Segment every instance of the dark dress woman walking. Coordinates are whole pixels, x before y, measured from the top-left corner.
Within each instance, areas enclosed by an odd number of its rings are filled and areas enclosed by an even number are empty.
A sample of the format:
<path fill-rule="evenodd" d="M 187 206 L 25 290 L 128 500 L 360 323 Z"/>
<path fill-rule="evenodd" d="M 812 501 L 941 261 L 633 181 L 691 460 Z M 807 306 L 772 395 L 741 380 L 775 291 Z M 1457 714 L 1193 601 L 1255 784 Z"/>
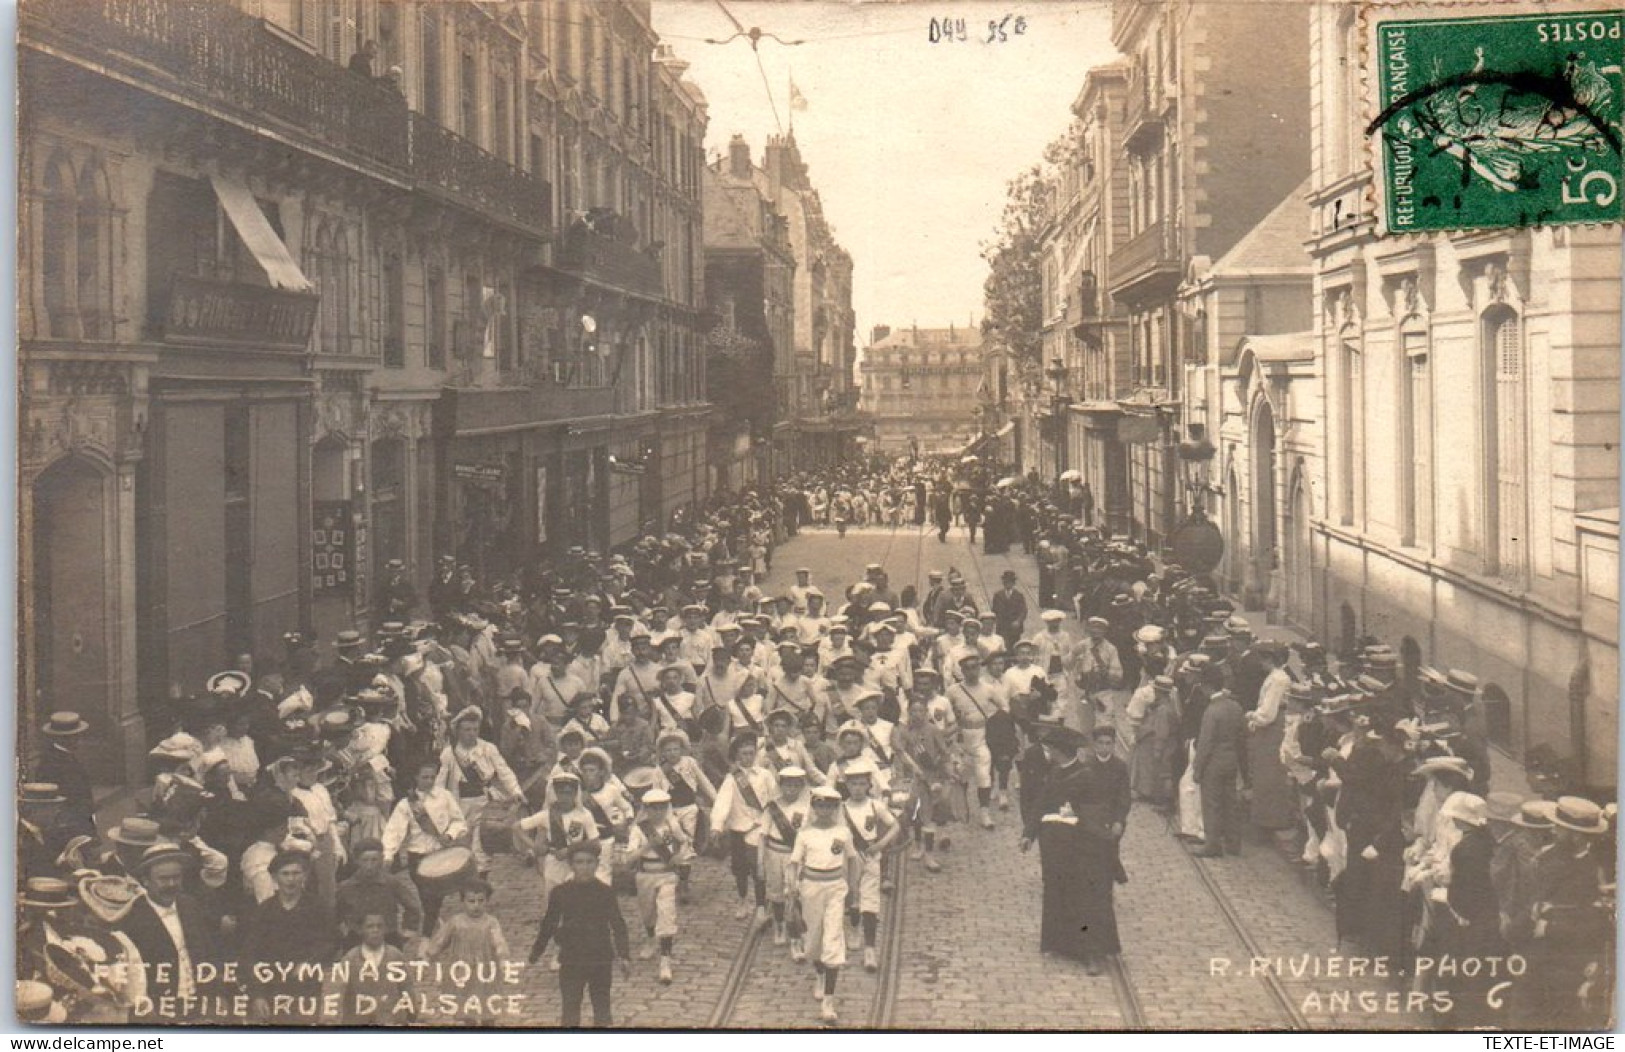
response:
<path fill-rule="evenodd" d="M 1047 726 L 1041 733 L 1046 762 L 1042 767 L 1042 784 L 1032 791 L 1033 806 L 1026 815 L 1022 850 L 1038 842 L 1043 886 L 1041 950 L 1082 961 L 1091 974 L 1099 974 L 1103 960 L 1120 952 L 1120 945 L 1112 898 L 1121 870 L 1117 846 L 1129 808 L 1127 768 L 1115 756 L 1078 758 L 1083 737 L 1067 726 Z M 1100 728 L 1107 750 L 1115 746 L 1110 727 Z"/>

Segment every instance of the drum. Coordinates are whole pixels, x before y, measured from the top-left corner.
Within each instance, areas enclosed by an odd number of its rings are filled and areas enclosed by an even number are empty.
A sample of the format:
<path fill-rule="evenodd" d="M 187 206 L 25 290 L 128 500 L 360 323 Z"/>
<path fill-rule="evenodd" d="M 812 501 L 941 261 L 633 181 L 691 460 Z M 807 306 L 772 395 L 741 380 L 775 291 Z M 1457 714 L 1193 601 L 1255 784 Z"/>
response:
<path fill-rule="evenodd" d="M 643 794 L 655 785 L 659 778 L 658 770 L 653 767 L 639 767 L 628 770 L 621 779 L 628 792 L 637 803 L 641 804 Z"/>
<path fill-rule="evenodd" d="M 469 848 L 456 846 L 443 849 L 424 856 L 417 865 L 417 875 L 420 882 L 427 888 L 443 894 L 451 894 L 463 881 L 476 875 L 477 870 L 473 853 Z"/>
<path fill-rule="evenodd" d="M 487 854 L 514 854 L 514 831 L 518 818 L 518 803 L 513 801 L 492 802 L 487 804 L 481 815 L 480 828 L 480 844 Z"/>

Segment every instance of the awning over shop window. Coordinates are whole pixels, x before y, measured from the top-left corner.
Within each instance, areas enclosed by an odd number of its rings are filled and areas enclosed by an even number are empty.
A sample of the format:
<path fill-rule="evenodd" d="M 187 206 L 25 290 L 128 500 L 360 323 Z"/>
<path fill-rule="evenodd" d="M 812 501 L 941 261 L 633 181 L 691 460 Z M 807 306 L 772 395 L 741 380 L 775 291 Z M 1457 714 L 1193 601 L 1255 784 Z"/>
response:
<path fill-rule="evenodd" d="M 299 292 L 312 292 L 313 287 L 246 187 L 220 175 L 212 175 L 211 181 L 217 197 L 244 244 L 264 269 L 273 288 Z"/>

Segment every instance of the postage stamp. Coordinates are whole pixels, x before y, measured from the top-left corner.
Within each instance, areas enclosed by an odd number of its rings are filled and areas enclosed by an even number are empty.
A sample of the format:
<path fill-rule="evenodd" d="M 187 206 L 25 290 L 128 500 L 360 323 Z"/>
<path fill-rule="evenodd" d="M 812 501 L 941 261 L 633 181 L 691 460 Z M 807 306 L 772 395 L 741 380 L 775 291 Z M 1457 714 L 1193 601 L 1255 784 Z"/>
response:
<path fill-rule="evenodd" d="M 1619 221 L 1625 206 L 1621 193 L 1622 15 L 1618 10 L 1559 13 L 1503 13 L 1464 17 L 1411 18 L 1414 9 L 1395 9 L 1391 17 L 1375 14 L 1367 72 L 1376 115 L 1366 130 L 1373 138 L 1381 222 L 1387 233 L 1518 227 Z"/>

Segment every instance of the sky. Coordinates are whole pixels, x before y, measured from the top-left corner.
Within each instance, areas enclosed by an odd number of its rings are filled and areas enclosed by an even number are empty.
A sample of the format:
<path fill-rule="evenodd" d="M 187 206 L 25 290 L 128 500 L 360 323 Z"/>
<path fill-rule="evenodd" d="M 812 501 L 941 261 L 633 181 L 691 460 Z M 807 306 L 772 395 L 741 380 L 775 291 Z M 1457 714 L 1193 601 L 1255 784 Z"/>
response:
<path fill-rule="evenodd" d="M 793 119 L 795 135 L 838 241 L 853 255 L 857 343 L 862 348 L 874 325 L 943 327 L 980 321 L 986 266 L 979 247 L 995 235 L 1009 179 L 1041 159 L 1044 145 L 1065 131 L 1086 70 L 1112 60 L 1109 4 L 1044 1 L 1002 4 L 806 0 L 800 3 L 699 0 L 653 0 L 654 27 L 684 61 L 709 102 L 708 156 L 721 154 L 735 132 L 747 137 L 758 165 L 768 135 Z M 788 47 L 763 36 L 756 56 L 745 37 L 721 46 L 704 42 L 735 33 L 723 5 L 740 23 L 800 44 Z M 931 42 L 932 19 L 963 20 L 966 40 Z M 1003 43 L 986 43 L 989 21 L 1007 17 Z M 807 107 L 791 113 L 788 97 L 792 77 Z M 1016 16 L 1026 18 L 1026 32 L 1015 35 Z"/>

